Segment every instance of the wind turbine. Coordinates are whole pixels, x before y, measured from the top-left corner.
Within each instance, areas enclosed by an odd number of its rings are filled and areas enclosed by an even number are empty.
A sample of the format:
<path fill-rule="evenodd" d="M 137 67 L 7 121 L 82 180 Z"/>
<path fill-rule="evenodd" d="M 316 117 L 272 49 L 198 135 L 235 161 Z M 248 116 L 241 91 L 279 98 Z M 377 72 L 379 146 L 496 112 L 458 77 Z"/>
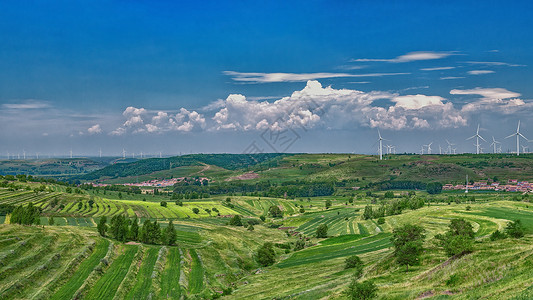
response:
<path fill-rule="evenodd" d="M 521 137 L 525 139 L 525 140 L 529 140 L 526 137 L 519 132 L 520 126 L 520 121 L 518 121 L 518 125 L 516 133 L 514 133 L 505 138 L 506 139 L 511 137 L 516 136 L 517 150 L 516 152 L 518 157 L 519 154 L 519 150 L 520 146 L 519 139 Z"/>
<path fill-rule="evenodd" d="M 478 125 L 477 130 L 475 135 L 466 139 L 469 140 L 475 138 L 476 138 L 476 144 L 474 144 L 476 147 L 476 154 L 480 154 L 480 146 L 479 141 L 480 137 L 483 141 L 487 142 L 486 141 L 483 137 L 479 135 L 479 131 L 480 127 L 478 123 Z"/>
<path fill-rule="evenodd" d="M 446 139 L 446 141 L 448 145 L 448 154 L 452 154 L 452 146 L 456 145 L 450 142 Z"/>
<path fill-rule="evenodd" d="M 23 150 L 23 159 L 26 160 L 26 153 L 24 149 Z"/>
<path fill-rule="evenodd" d="M 159 154 L 159 158 L 162 158 L 162 154 L 160 150 Z"/>
<path fill-rule="evenodd" d="M 442 148 L 440 144 L 439 145 L 439 155 L 442 155 Z"/>
<path fill-rule="evenodd" d="M 101 159 L 102 155 L 102 151 L 100 147 L 99 152 L 99 156 Z"/>
<path fill-rule="evenodd" d="M 382 145 L 382 141 L 387 139 L 382 138 L 382 137 L 380 133 L 379 129 L 378 129 L 379 145 L 379 159 L 382 160 L 383 152 Z"/>
<path fill-rule="evenodd" d="M 522 145 L 522 151 L 523 149 L 522 153 L 524 153 L 524 154 L 529 152 L 525 151 L 528 150 L 528 146 L 526 145 L 527 146 Z"/>
<path fill-rule="evenodd" d="M 424 145 L 421 146 L 421 150 L 420 154 L 423 155 L 424 153 Z"/>
<path fill-rule="evenodd" d="M 494 136 L 492 136 L 492 140 L 493 140 L 490 146 L 493 146 L 493 152 L 496 153 L 497 153 L 497 144 L 501 144 L 500 142 L 495 140 Z"/>
<path fill-rule="evenodd" d="M 71 148 L 70 153 L 70 158 L 73 158 L 73 152 Z"/>
<path fill-rule="evenodd" d="M 423 146 L 427 147 L 427 154 L 431 154 L 431 149 L 432 151 L 431 146 L 433 142 L 432 142 L 427 145 L 423 145 Z"/>
<path fill-rule="evenodd" d="M 122 154 L 124 160 L 126 157 L 126 152 L 124 148 L 123 147 Z"/>

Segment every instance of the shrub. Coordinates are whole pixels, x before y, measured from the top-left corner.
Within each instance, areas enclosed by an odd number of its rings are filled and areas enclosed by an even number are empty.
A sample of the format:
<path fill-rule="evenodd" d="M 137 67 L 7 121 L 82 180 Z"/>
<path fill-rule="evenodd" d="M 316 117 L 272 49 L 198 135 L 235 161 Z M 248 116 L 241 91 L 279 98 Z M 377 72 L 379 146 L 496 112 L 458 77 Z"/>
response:
<path fill-rule="evenodd" d="M 301 250 L 305 248 L 305 240 L 301 239 L 297 240 L 296 242 L 293 250 L 296 251 L 297 251 Z"/>
<path fill-rule="evenodd" d="M 439 240 L 440 245 L 444 248 L 445 252 L 450 256 L 461 255 L 472 252 L 473 250 L 474 233 L 471 224 L 463 219 L 453 219 L 449 226 L 449 230 L 443 235 L 439 234 L 434 237 Z"/>
<path fill-rule="evenodd" d="M 522 224 L 521 220 L 516 220 L 513 222 L 508 223 L 507 227 L 506 227 L 505 231 L 507 234 L 508 235 L 514 238 L 520 238 L 524 236 L 525 230 L 524 226 Z"/>
<path fill-rule="evenodd" d="M 377 221 L 378 225 L 379 223 L 380 225 L 385 223 L 385 219 L 382 217 L 380 217 Z"/>
<path fill-rule="evenodd" d="M 354 277 L 355 275 L 358 279 L 362 274 L 363 268 L 363 263 L 361 259 L 358 256 L 354 255 L 347 258 L 346 257 L 345 264 L 345 269 L 351 269 L 353 268 L 355 272 L 354 273 Z"/>
<path fill-rule="evenodd" d="M 162 207 L 167 207 L 167 202 L 165 201 L 161 201 L 160 204 Z"/>
<path fill-rule="evenodd" d="M 493 241 L 504 239 L 507 237 L 505 233 L 504 233 L 499 230 L 497 230 L 491 234 L 490 239 Z"/>
<path fill-rule="evenodd" d="M 256 255 L 256 259 L 259 264 L 264 267 L 272 265 L 275 261 L 276 257 L 272 242 L 265 242 L 257 251 Z"/>
<path fill-rule="evenodd" d="M 316 232 L 316 237 L 319 238 L 327 238 L 327 234 L 328 228 L 327 224 L 322 224 L 318 226 Z"/>
<path fill-rule="evenodd" d="M 267 218 L 263 215 L 260 216 L 261 221 L 263 221 L 263 223 L 266 219 Z"/>
<path fill-rule="evenodd" d="M 409 265 L 417 265 L 420 261 L 420 256 L 423 251 L 423 242 L 425 238 L 425 231 L 422 227 L 415 225 L 407 224 L 403 226 L 395 229 L 394 228 L 393 233 L 392 242 L 395 248 L 394 253 L 397 260 L 400 265 L 404 265 L 408 268 Z"/>
<path fill-rule="evenodd" d="M 193 213 L 198 214 L 199 214 L 200 210 L 199 209 L 195 207 L 195 208 L 192 209 Z"/>
<path fill-rule="evenodd" d="M 372 299 L 377 297 L 377 288 L 375 284 L 371 281 L 358 282 L 356 277 L 354 277 L 349 285 L 347 289 L 344 293 L 348 298 L 353 300 L 360 299 Z"/>
<path fill-rule="evenodd" d="M 281 218 L 283 216 L 283 212 L 281 210 L 278 206 L 272 205 L 274 206 L 270 206 L 269 210 L 269 214 L 274 218 Z"/>
<path fill-rule="evenodd" d="M 229 225 L 236 226 L 243 226 L 241 218 L 239 215 L 234 215 L 236 216 L 232 217 L 229 223 Z"/>
<path fill-rule="evenodd" d="M 331 200 L 328 199 L 327 201 L 326 199 L 325 208 L 328 209 L 332 206 L 332 204 Z"/>

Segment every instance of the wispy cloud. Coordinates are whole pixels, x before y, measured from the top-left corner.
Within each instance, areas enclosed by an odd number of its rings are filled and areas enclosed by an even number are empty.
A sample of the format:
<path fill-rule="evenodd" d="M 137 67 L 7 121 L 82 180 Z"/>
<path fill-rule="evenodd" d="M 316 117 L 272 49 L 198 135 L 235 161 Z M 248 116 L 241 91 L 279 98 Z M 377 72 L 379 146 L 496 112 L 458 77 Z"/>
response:
<path fill-rule="evenodd" d="M 513 92 L 503 88 L 486 88 L 476 87 L 478 88 L 464 90 L 454 89 L 450 91 L 450 94 L 457 95 L 479 95 L 485 98 L 496 99 L 503 99 L 519 97 L 522 94 Z"/>
<path fill-rule="evenodd" d="M 460 79 L 464 78 L 466 77 L 454 76 L 449 76 L 445 77 L 440 77 L 441 80 L 445 80 Z"/>
<path fill-rule="evenodd" d="M 419 70 L 426 71 L 430 71 L 447 70 L 454 69 L 457 67 L 435 67 L 431 68 L 423 68 Z"/>
<path fill-rule="evenodd" d="M 36 109 L 49 108 L 50 106 L 48 102 L 37 100 L 33 100 L 29 99 L 31 100 L 24 100 L 17 103 L 7 103 L 2 105 L 3 108 L 8 109 Z"/>
<path fill-rule="evenodd" d="M 527 65 L 519 64 L 514 64 L 503 62 L 497 62 L 491 61 L 493 62 L 481 61 L 466 61 L 465 63 L 476 65 L 496 66 L 503 66 L 518 67 L 522 67 Z"/>
<path fill-rule="evenodd" d="M 466 72 L 471 75 L 481 75 L 495 73 L 495 71 L 489 70 L 474 70 Z"/>
<path fill-rule="evenodd" d="M 416 61 L 441 59 L 455 54 L 452 52 L 443 52 L 421 51 L 412 52 L 390 59 L 363 58 L 359 59 L 352 59 L 351 62 L 386 62 L 399 63 Z"/>
<path fill-rule="evenodd" d="M 360 74 L 338 73 L 248 73 L 232 71 L 225 71 L 222 73 L 232 77 L 232 80 L 240 82 L 257 83 L 289 82 L 304 82 L 310 80 L 333 78 L 362 77 L 376 77 L 400 75 L 406 75 L 411 73 L 376 73 Z"/>

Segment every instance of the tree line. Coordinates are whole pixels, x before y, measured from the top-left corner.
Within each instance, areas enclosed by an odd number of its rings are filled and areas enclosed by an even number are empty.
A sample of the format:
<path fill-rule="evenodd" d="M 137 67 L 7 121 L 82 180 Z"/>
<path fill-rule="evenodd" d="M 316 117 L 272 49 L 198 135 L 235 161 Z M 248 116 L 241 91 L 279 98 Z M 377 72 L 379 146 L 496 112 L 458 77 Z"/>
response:
<path fill-rule="evenodd" d="M 136 241 L 148 244 L 152 244 L 175 245 L 177 238 L 177 233 L 172 221 L 169 222 L 168 226 L 162 229 L 157 221 L 152 222 L 146 219 L 140 227 L 139 222 L 137 218 L 131 220 L 122 215 L 116 215 L 111 218 L 109 226 L 107 223 L 107 218 L 104 216 L 100 219 L 97 225 L 97 230 L 101 236 L 109 236 L 115 239 L 123 242 L 132 241 Z"/>

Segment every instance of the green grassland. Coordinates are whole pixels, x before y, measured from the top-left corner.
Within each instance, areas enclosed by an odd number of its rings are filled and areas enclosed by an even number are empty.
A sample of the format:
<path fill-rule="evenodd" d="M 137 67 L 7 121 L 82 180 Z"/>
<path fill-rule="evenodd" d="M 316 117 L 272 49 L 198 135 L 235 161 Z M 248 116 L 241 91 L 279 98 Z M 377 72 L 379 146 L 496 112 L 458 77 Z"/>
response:
<path fill-rule="evenodd" d="M 367 195 L 365 190 L 339 189 L 331 196 L 292 199 L 237 195 L 213 195 L 206 199 L 184 200 L 181 206 L 163 196 L 128 195 L 119 199 L 117 191 L 96 194 L 91 191 L 67 193 L 64 186 L 47 184 L 44 193 L 31 190 L 40 183 L 20 183 L 24 188 L 16 190 L 0 189 L 0 204 L 23 205 L 32 202 L 43 210 L 40 226 L 4 224 L 10 217 L 0 216 L 0 299 L 210 299 L 231 287 L 232 293 L 222 299 L 344 299 L 343 293 L 352 278 L 352 271 L 343 269 L 346 257 L 357 255 L 364 261 L 362 280 L 373 280 L 377 285 L 379 299 L 531 299 L 533 287 L 533 205 L 528 198 L 517 193 L 471 192 L 475 202 L 463 197 L 464 193 L 456 192 L 429 195 L 424 191 L 416 191 L 416 196 L 425 200 L 425 206 L 414 210 L 406 209 L 400 214 L 384 216 L 384 222 L 363 218 L 364 206 L 371 205 L 376 209 L 384 200 L 384 191 L 373 191 L 374 196 Z M 215 183 L 249 171 L 258 172 L 259 178 L 248 181 L 272 180 L 281 183 L 288 180 L 333 178 L 338 181 L 348 179 L 359 185 L 391 179 L 452 182 L 463 180 L 465 172 L 478 179 L 496 177 L 529 180 L 533 178 L 531 157 L 488 156 L 417 156 L 395 155 L 379 163 L 371 156 L 335 154 L 298 155 L 276 156 L 274 165 L 265 160 L 247 168 L 225 168 L 198 161 L 195 167 L 181 166 L 174 169 L 189 169 L 198 176 L 213 176 Z M 156 220 L 164 229 L 172 219 L 178 236 L 176 246 L 147 245 L 135 243 L 126 244 L 99 236 L 95 227 L 102 216 L 111 217 L 119 214 L 132 218 Z M 426 237 L 421 264 L 406 269 L 395 262 L 391 240 L 393 228 L 413 222 L 426 229 Z M 463 218 L 472 223 L 475 234 L 474 252 L 460 257 L 449 258 L 435 242 L 435 235 L 445 232 L 453 218 Z M 525 227 L 526 237 L 491 241 L 489 237 L 494 231 L 504 229 L 508 222 L 519 218 Z M 268 267 L 260 267 L 255 258 L 256 250 L 265 242 L 275 243 L 276 263 Z M 227 225 L 232 215 L 242 215 L 244 222 L 252 219 L 258 223 L 251 232 L 243 227 Z M 318 240 L 314 234 L 321 223 L 328 225 L 328 238 Z M 271 218 L 267 213 L 271 206 L 278 206 L 284 214 L 281 218 Z M 306 239 L 306 247 L 298 252 L 292 249 L 298 239 Z M 395 190 L 395 199 L 400 199 L 405 191 Z M 48 225 L 49 216 L 54 216 L 55 226 Z M 325 209 L 326 200 L 332 201 L 332 208 Z M 167 208 L 160 205 L 161 200 L 167 200 Z M 168 176 L 161 169 L 159 176 Z M 267 217 L 264 222 L 258 220 L 262 216 Z"/>

